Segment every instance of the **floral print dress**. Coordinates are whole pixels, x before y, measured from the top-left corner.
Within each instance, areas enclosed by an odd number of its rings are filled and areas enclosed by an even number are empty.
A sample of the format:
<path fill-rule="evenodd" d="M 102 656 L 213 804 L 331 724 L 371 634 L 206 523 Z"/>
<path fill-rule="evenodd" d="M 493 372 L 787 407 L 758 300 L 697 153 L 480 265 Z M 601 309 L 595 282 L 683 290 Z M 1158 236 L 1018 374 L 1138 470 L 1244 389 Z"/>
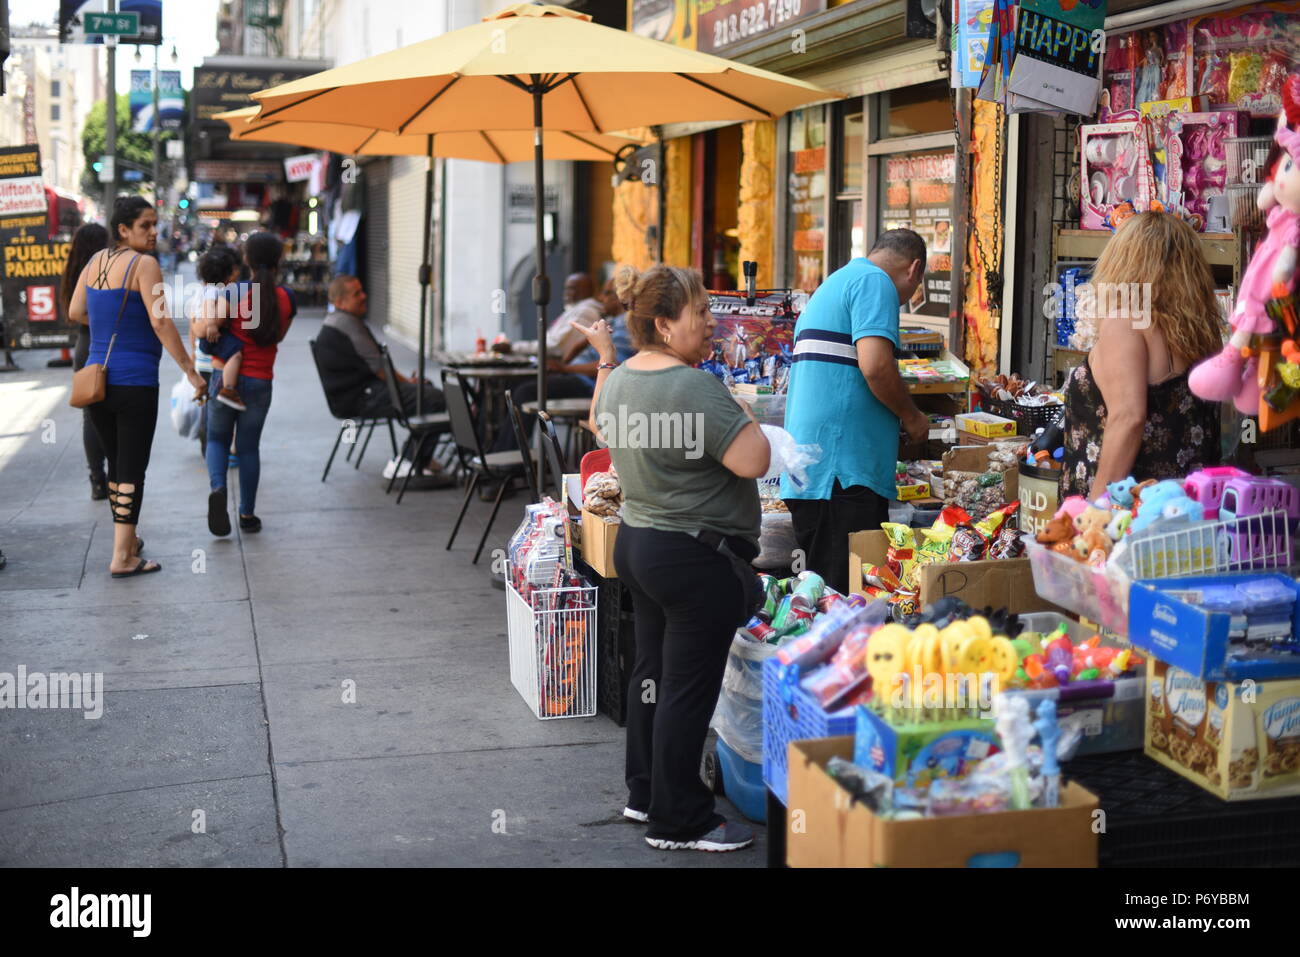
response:
<path fill-rule="evenodd" d="M 1141 445 L 1131 471 L 1136 480 L 1181 478 L 1198 469 L 1217 464 L 1220 457 L 1220 405 L 1199 399 L 1191 392 L 1186 372 L 1162 383 L 1147 386 L 1147 418 Z M 1086 360 L 1070 372 L 1065 384 L 1064 459 L 1060 493 L 1062 498 L 1071 495 L 1087 496 L 1097 468 L 1108 414 L 1102 396 L 1091 373 L 1090 363 Z"/>

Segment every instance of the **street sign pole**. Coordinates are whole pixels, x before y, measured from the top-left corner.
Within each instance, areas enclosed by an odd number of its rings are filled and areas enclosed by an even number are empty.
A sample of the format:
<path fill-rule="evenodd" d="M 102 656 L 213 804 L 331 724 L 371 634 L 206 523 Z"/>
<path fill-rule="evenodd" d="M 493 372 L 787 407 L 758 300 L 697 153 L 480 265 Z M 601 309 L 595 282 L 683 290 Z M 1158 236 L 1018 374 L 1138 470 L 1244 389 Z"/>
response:
<path fill-rule="evenodd" d="M 152 80 L 152 96 L 153 118 L 152 126 L 153 142 L 153 179 L 154 203 L 156 207 L 161 207 L 163 200 L 161 189 L 160 167 L 161 135 L 160 100 L 159 50 L 162 40 L 160 36 L 158 44 L 154 46 L 154 62 Z"/>
<path fill-rule="evenodd" d="M 117 145 L 116 102 L 116 58 L 117 36 L 112 34 L 104 36 L 107 64 L 107 78 L 106 131 L 105 154 L 115 161 Z M 104 206 L 104 225 L 112 231 L 111 221 L 116 194 L 116 163 L 112 162 L 113 173 L 105 183 Z M 116 12 L 116 0 L 105 0 L 105 13 L 112 14 Z M 119 238 L 115 235 L 110 235 L 110 243 L 115 244 Z"/>

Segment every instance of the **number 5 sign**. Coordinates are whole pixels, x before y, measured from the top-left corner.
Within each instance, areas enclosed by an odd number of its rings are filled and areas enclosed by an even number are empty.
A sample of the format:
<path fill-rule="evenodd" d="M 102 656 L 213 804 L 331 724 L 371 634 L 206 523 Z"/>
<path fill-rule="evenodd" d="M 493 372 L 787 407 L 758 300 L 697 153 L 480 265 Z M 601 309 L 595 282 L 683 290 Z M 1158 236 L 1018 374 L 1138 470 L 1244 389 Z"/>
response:
<path fill-rule="evenodd" d="M 56 322 L 58 317 L 56 294 L 56 287 L 49 285 L 27 286 L 28 322 Z"/>

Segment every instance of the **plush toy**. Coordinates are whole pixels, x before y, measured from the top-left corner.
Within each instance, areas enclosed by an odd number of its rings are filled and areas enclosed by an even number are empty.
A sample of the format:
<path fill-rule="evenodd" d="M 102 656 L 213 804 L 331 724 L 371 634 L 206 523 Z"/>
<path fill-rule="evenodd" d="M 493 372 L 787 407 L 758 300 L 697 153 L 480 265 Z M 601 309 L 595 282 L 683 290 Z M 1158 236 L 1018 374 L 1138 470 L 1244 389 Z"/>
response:
<path fill-rule="evenodd" d="M 1082 535 L 1089 531 L 1104 532 L 1110 520 L 1110 513 L 1097 507 L 1089 506 L 1073 517 L 1073 523 L 1077 533 Z"/>
<path fill-rule="evenodd" d="M 1124 479 L 1107 484 L 1107 494 L 1112 507 L 1120 509 L 1133 509 L 1133 498 L 1132 489 L 1137 483 L 1131 475 Z"/>
<path fill-rule="evenodd" d="M 1181 481 L 1171 479 L 1159 482 L 1143 491 L 1136 517 L 1131 521 L 1130 530 L 1133 535 L 1143 531 L 1158 521 L 1165 518 L 1185 517 L 1194 520 L 1200 520 L 1204 514 L 1203 506 L 1187 496 Z"/>
<path fill-rule="evenodd" d="M 1266 212 L 1268 233 L 1257 249 L 1242 277 L 1235 310 L 1230 320 L 1233 332 L 1224 350 L 1194 367 L 1189 378 L 1190 389 L 1200 398 L 1216 401 L 1233 401 L 1237 409 L 1246 415 L 1260 415 L 1262 429 L 1280 423 L 1280 415 L 1261 415 L 1261 382 L 1269 382 L 1274 372 L 1273 363 L 1281 354 L 1279 347 L 1265 343 L 1263 364 L 1258 351 L 1252 348 L 1253 337 L 1281 333 L 1294 344 L 1298 330 L 1286 327 L 1288 313 L 1293 321 L 1295 312 L 1292 290 L 1300 240 L 1300 75 L 1291 75 L 1282 88 L 1283 109 L 1273 138 L 1282 150 L 1257 198 L 1260 209 Z M 1288 403 L 1288 412 L 1295 407 L 1300 398 L 1292 395 Z"/>
<path fill-rule="evenodd" d="M 1074 518 L 1091 506 L 1086 498 L 1080 495 L 1073 495 L 1066 498 L 1059 506 L 1053 517 L 1057 519 L 1065 517 L 1072 522 Z"/>
<path fill-rule="evenodd" d="M 1037 534 L 1036 539 L 1038 543 L 1048 546 L 1051 550 L 1065 554 L 1073 554 L 1073 540 L 1075 533 L 1074 526 L 1070 519 L 1063 517 L 1050 519 Z"/>
<path fill-rule="evenodd" d="M 1106 534 L 1113 541 L 1118 542 L 1129 530 L 1133 517 L 1132 509 L 1117 509 L 1112 512 L 1112 517 L 1106 528 Z"/>

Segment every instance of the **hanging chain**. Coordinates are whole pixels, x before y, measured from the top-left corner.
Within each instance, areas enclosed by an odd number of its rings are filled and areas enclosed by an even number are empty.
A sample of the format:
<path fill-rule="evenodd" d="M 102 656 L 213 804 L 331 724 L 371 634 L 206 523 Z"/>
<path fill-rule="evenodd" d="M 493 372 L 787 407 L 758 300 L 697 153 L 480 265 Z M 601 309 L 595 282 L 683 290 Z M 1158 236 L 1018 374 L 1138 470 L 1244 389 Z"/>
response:
<path fill-rule="evenodd" d="M 1005 195 L 1004 144 L 1006 116 L 1001 104 L 996 104 L 997 114 L 994 136 L 993 154 L 995 199 L 992 226 L 993 236 L 988 238 L 993 250 L 991 255 L 976 219 L 972 217 L 976 249 L 985 272 L 984 276 L 990 309 L 1001 310 L 1003 283 L 1001 263 L 1004 240 L 1002 233 L 1003 204 Z M 973 151 L 970 159 L 971 169 L 971 184 L 975 182 L 975 170 L 976 155 Z"/>

